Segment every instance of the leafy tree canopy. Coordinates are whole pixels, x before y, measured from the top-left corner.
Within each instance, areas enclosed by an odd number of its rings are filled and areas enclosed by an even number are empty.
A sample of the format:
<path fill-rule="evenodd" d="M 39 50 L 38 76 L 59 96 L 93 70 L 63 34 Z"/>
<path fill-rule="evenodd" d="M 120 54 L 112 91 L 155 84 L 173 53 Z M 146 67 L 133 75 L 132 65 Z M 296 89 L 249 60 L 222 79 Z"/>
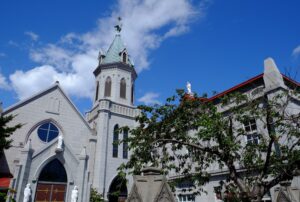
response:
<path fill-rule="evenodd" d="M 2 153 L 4 149 L 9 149 L 7 148 L 11 147 L 12 140 L 8 138 L 13 134 L 14 130 L 15 131 L 20 128 L 21 128 L 22 125 L 20 124 L 15 125 L 10 127 L 9 125 L 8 127 L 8 123 L 13 120 L 14 116 L 13 115 L 3 116 L 0 111 L 0 154 Z"/>
<path fill-rule="evenodd" d="M 140 106 L 141 114 L 137 117 L 138 127 L 130 130 L 130 136 L 127 140 L 131 155 L 128 163 L 121 165 L 119 169 L 123 172 L 125 171 L 131 174 L 139 174 L 141 169 L 146 165 L 150 165 L 162 168 L 164 174 L 180 176 L 180 179 L 193 181 L 198 191 L 204 191 L 200 188 L 209 181 L 212 170 L 224 171 L 227 176 L 226 180 L 220 182 L 221 188 L 225 193 L 238 201 L 261 201 L 262 197 L 274 186 L 283 181 L 290 180 L 298 173 L 300 163 L 299 138 L 300 134 L 299 123 L 299 95 L 293 91 L 280 91 L 253 98 L 243 94 L 231 94 L 217 100 L 211 101 L 202 97 L 186 95 L 183 90 L 178 90 L 176 95 L 168 98 L 164 105 Z M 249 136 L 249 128 L 245 126 L 255 122 L 255 136 Z M 247 138 L 251 141 L 246 142 Z"/>

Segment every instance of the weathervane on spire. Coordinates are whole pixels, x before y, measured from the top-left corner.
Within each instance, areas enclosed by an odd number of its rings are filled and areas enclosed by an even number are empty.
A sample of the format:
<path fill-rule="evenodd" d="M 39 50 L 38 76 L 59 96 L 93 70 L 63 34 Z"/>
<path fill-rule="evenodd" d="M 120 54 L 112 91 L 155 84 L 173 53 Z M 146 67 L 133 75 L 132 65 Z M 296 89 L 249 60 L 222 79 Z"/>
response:
<path fill-rule="evenodd" d="M 118 17 L 118 24 L 114 26 L 117 33 L 120 33 L 122 29 L 122 26 L 121 19 L 122 21 L 121 17 Z"/>

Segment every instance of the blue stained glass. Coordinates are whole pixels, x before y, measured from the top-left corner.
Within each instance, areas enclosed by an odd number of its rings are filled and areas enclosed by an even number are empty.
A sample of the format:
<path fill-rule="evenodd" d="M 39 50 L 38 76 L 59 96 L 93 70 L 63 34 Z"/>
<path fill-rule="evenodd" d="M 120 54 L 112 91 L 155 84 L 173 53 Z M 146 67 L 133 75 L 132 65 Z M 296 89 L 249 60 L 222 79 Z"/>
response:
<path fill-rule="evenodd" d="M 42 125 L 38 128 L 41 129 L 43 129 L 48 130 L 49 128 L 49 124 L 51 123 L 46 123 Z"/>
<path fill-rule="evenodd" d="M 57 131 L 58 133 L 58 128 L 54 125 L 50 123 L 50 130 Z"/>
<path fill-rule="evenodd" d="M 42 141 L 46 142 L 49 142 L 56 138 L 58 136 L 59 132 L 58 128 L 53 124 L 48 122 L 49 123 L 45 123 L 41 125 L 38 129 L 37 134 L 38 132 L 38 136 Z"/>

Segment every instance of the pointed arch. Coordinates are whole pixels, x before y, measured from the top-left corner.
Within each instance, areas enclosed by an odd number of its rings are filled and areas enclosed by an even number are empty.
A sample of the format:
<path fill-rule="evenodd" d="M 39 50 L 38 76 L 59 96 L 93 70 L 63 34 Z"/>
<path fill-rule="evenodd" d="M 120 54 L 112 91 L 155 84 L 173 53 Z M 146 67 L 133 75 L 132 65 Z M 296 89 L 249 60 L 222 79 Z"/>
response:
<path fill-rule="evenodd" d="M 66 196 L 67 184 L 68 181 L 67 174 L 66 170 L 61 162 L 61 161 L 56 158 L 54 158 L 54 159 L 47 163 L 42 169 L 39 175 L 35 194 L 34 201 L 65 201 Z"/>
<path fill-rule="evenodd" d="M 113 136 L 113 146 L 112 157 L 117 158 L 118 156 L 118 148 L 119 132 L 119 127 L 117 123 L 114 127 Z"/>
<path fill-rule="evenodd" d="M 40 174 L 38 179 L 39 181 L 56 182 L 67 182 L 67 174 L 65 169 L 61 162 L 59 160 L 55 158 L 47 164 L 45 165 Z"/>
<path fill-rule="evenodd" d="M 120 82 L 120 97 L 126 99 L 126 82 L 125 78 L 122 78 Z"/>
<path fill-rule="evenodd" d="M 49 119 L 43 119 L 38 121 L 31 126 L 29 131 L 26 134 L 25 139 L 23 143 L 23 145 L 27 145 L 26 144 L 30 138 L 30 135 L 32 135 L 34 130 L 38 128 L 40 126 L 44 124 L 49 122 L 50 123 L 54 124 L 59 130 L 59 132 L 63 134 L 65 133 L 63 128 L 59 123 L 59 122 L 52 118 L 47 118 Z"/>
<path fill-rule="evenodd" d="M 110 97 L 111 95 L 111 86 L 112 84 L 111 77 L 107 77 L 105 83 L 105 87 L 104 96 L 106 97 Z"/>
<path fill-rule="evenodd" d="M 127 197 L 128 193 L 126 183 L 126 179 L 124 179 L 118 176 L 116 176 L 112 181 L 109 188 L 108 196 L 109 202 L 112 202 L 125 201 Z"/>

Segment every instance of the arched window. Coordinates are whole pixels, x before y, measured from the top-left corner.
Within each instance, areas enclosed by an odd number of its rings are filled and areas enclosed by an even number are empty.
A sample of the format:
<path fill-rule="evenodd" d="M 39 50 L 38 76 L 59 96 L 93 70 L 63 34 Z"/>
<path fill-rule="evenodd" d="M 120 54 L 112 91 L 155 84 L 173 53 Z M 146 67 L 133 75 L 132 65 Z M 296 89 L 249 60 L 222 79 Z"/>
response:
<path fill-rule="evenodd" d="M 127 55 L 125 51 L 122 56 L 122 60 L 125 64 L 127 61 Z"/>
<path fill-rule="evenodd" d="M 99 100 L 98 99 L 99 83 L 99 81 L 97 81 L 96 86 L 96 90 L 95 101 Z"/>
<path fill-rule="evenodd" d="M 126 99 L 126 82 L 124 78 L 122 78 L 120 82 L 120 97 Z"/>
<path fill-rule="evenodd" d="M 47 122 L 45 123 L 40 126 L 39 127 L 37 131 L 38 137 L 44 142 L 49 142 L 56 138 L 58 136 L 59 132 L 58 128 L 53 124 L 51 122 Z"/>
<path fill-rule="evenodd" d="M 108 201 L 110 202 L 114 202 L 125 201 L 127 197 L 128 193 L 126 183 L 126 179 L 120 178 L 122 177 L 116 176 L 118 177 L 115 177 L 111 184 L 109 188 L 108 195 Z"/>
<path fill-rule="evenodd" d="M 125 129 L 123 135 L 123 141 L 124 139 L 123 146 L 123 158 L 126 159 L 128 158 L 128 144 L 126 140 L 128 137 L 128 129 Z"/>
<path fill-rule="evenodd" d="M 110 97 L 111 95 L 111 82 L 112 84 L 111 79 L 112 78 L 108 77 L 107 78 L 105 82 L 105 89 L 104 96 L 106 97 Z"/>
<path fill-rule="evenodd" d="M 134 84 L 132 84 L 131 89 L 131 102 L 133 105 L 134 101 Z"/>
<path fill-rule="evenodd" d="M 118 125 L 115 125 L 113 135 L 113 155 L 111 155 L 115 158 L 119 157 L 118 156 L 118 147 L 119 133 L 118 129 L 119 129 Z"/>
<path fill-rule="evenodd" d="M 67 182 L 67 175 L 64 167 L 61 162 L 57 159 L 54 159 L 45 166 L 41 172 L 39 177 L 38 179 L 39 181 L 48 182 Z"/>

